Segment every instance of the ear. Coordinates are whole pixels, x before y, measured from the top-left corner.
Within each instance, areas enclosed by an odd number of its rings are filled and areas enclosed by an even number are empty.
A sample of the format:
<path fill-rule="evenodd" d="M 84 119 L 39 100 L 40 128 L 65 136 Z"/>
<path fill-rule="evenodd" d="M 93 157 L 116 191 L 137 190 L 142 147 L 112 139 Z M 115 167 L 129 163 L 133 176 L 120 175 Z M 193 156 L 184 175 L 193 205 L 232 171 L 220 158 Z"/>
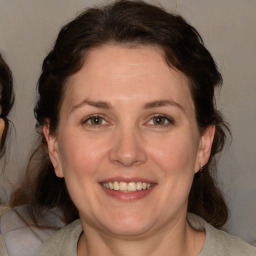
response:
<path fill-rule="evenodd" d="M 62 168 L 61 166 L 60 155 L 59 151 L 58 144 L 57 136 L 50 133 L 50 120 L 47 120 L 43 127 L 43 132 L 48 145 L 48 150 L 50 159 L 55 170 L 55 173 L 57 177 L 62 178 L 63 176 Z"/>
<path fill-rule="evenodd" d="M 206 128 L 206 129 L 201 136 L 199 144 L 199 146 L 197 154 L 197 158 L 195 168 L 195 173 L 199 171 L 201 167 L 202 167 L 207 164 L 208 161 L 210 157 L 212 145 L 215 133 L 215 125 L 210 125 L 210 126 Z"/>

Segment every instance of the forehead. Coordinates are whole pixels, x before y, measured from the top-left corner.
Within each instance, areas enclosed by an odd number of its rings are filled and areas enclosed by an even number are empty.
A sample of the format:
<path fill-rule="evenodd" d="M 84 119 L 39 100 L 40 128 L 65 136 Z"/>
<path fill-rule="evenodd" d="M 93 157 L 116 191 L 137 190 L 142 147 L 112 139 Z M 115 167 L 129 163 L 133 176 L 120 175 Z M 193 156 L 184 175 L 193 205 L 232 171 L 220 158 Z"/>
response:
<path fill-rule="evenodd" d="M 109 98 L 114 99 L 125 100 L 142 99 L 146 101 L 155 100 L 159 98 L 170 97 L 175 100 L 181 101 L 185 104 L 188 99 L 191 100 L 188 78 L 182 73 L 171 68 L 167 64 L 165 60 L 163 51 L 157 47 L 151 46 L 140 46 L 132 47 L 121 45 L 105 45 L 89 51 L 82 67 L 78 72 L 70 77 L 67 82 L 67 89 L 64 98 L 68 97 L 70 101 L 76 101 L 83 100 L 84 97 L 107 100 Z"/>

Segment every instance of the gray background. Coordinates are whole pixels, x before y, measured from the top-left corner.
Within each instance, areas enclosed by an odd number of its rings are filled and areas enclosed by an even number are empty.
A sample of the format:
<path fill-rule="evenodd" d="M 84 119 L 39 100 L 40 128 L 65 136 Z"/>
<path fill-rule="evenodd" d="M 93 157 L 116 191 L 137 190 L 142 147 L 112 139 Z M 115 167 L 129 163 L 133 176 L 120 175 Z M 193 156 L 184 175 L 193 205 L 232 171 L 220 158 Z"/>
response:
<path fill-rule="evenodd" d="M 255 99 L 256 91 L 256 29 L 255 0 L 170 0 L 151 1 L 151 3 L 159 3 L 167 9 L 181 14 L 198 29 L 204 40 L 206 45 L 216 60 L 223 75 L 224 81 L 223 88 L 218 97 L 218 105 L 227 120 L 231 125 L 233 136 L 232 144 L 226 149 L 219 162 L 219 176 L 220 184 L 226 195 L 231 211 L 231 217 L 225 228 L 232 233 L 238 235 L 251 242 L 256 240 L 256 145 L 256 103 Z M 8 195 L 20 178 L 24 171 L 31 147 L 35 138 L 34 126 L 33 107 L 35 100 L 35 87 L 42 61 L 51 47 L 61 26 L 71 19 L 84 8 L 99 3 L 106 3 L 111 1 L 70 0 L 0 0 L 0 51 L 6 59 L 14 73 L 16 97 L 15 105 L 11 118 L 16 129 L 12 134 L 9 161 L 5 169 L 5 177 L 1 178 L 0 194 L 2 198 L 8 199 Z"/>

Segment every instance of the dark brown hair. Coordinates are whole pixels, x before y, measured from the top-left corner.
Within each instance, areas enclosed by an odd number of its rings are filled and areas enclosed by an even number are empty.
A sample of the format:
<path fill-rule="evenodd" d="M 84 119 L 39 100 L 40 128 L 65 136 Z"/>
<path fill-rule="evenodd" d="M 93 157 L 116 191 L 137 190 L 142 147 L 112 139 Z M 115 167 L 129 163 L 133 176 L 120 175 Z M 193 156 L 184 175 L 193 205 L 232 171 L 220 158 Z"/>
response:
<path fill-rule="evenodd" d="M 0 118 L 2 118 L 3 119 L 5 123 L 5 127 L 0 142 L 0 158 L 5 154 L 6 148 L 6 140 L 9 128 L 9 124 L 8 115 L 13 105 L 14 101 L 13 82 L 12 73 L 10 69 L 0 54 L 0 105 L 2 109 L 2 111 L 0 114 Z"/>
<path fill-rule="evenodd" d="M 228 216 L 228 210 L 222 195 L 216 185 L 212 174 L 214 166 L 215 155 L 222 150 L 225 140 L 225 132 L 228 128 L 216 108 L 214 95 L 214 91 L 222 82 L 222 78 L 209 51 L 206 49 L 198 32 L 180 16 L 168 13 L 161 8 L 139 1 L 128 1 L 122 0 L 100 8 L 90 8 L 62 28 L 52 50 L 44 60 L 41 74 L 38 84 L 38 99 L 35 109 L 35 114 L 40 136 L 40 145 L 32 156 L 28 170 L 26 185 L 19 189 L 13 196 L 12 205 L 30 202 L 37 208 L 37 206 L 47 208 L 58 207 L 62 210 L 67 223 L 78 217 L 78 213 L 68 194 L 64 180 L 56 177 L 48 155 L 45 139 L 42 134 L 42 127 L 46 123 L 46 119 L 50 120 L 50 131 L 54 133 L 58 125 L 60 107 L 65 89 L 65 82 L 67 78 L 78 71 L 82 66 L 89 50 L 105 44 L 152 45 L 157 46 L 163 50 L 166 62 L 172 67 L 182 72 L 189 78 L 191 94 L 195 105 L 196 117 L 199 129 L 202 134 L 209 125 L 215 125 L 216 131 L 212 148 L 210 159 L 203 172 L 196 173 L 190 194 L 188 210 L 201 216 L 216 227 L 223 225 L 226 221 Z"/>

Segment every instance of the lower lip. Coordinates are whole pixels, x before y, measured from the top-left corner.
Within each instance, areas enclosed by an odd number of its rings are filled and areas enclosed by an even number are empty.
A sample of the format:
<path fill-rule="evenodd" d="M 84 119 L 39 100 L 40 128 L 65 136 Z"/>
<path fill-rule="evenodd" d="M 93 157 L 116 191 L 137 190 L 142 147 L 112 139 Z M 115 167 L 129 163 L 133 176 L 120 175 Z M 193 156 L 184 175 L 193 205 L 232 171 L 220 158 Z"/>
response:
<path fill-rule="evenodd" d="M 155 186 L 153 186 L 150 188 L 145 190 L 141 190 L 133 192 L 122 192 L 106 188 L 102 186 L 102 187 L 106 194 L 110 196 L 115 198 L 116 199 L 123 201 L 134 201 L 139 200 L 145 197 L 150 194 L 153 190 Z"/>

